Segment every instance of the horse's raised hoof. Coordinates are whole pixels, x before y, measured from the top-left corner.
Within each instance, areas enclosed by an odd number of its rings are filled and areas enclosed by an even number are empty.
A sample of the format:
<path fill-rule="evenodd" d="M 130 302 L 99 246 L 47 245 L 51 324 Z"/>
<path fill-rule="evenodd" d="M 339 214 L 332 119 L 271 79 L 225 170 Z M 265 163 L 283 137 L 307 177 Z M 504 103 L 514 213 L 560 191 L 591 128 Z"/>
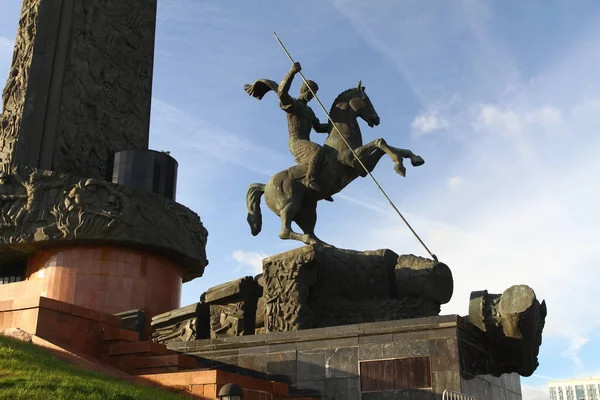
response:
<path fill-rule="evenodd" d="M 314 244 L 315 246 L 323 248 L 335 248 L 335 246 L 334 246 L 319 239 L 318 238 L 318 242 Z"/>
<path fill-rule="evenodd" d="M 282 230 L 279 234 L 279 238 L 284 240 L 291 239 L 291 231 L 286 230 Z"/>
<path fill-rule="evenodd" d="M 312 180 L 308 182 L 303 182 L 307 187 L 317 192 L 321 192 L 321 189 L 319 185 L 313 180 Z"/>
<path fill-rule="evenodd" d="M 394 169 L 396 172 L 397 173 L 403 177 L 407 176 L 406 175 L 406 169 L 402 163 L 396 163 L 394 167 Z"/>
<path fill-rule="evenodd" d="M 423 158 L 417 155 L 413 156 L 415 157 L 411 157 L 411 162 L 412 166 L 417 167 L 423 165 L 425 162 Z"/>
<path fill-rule="evenodd" d="M 312 235 L 304 235 L 306 239 L 302 240 L 305 244 L 310 245 L 317 245 L 321 244 L 321 242 L 316 236 Z"/>

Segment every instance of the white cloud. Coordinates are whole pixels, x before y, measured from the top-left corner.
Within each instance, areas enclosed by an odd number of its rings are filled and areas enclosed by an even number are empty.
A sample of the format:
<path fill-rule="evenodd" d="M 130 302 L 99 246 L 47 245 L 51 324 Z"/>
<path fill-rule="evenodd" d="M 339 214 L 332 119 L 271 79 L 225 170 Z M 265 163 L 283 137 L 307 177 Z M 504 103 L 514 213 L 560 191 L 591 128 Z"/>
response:
<path fill-rule="evenodd" d="M 460 186 L 462 185 L 463 179 L 459 176 L 453 176 L 455 177 L 451 177 L 448 181 L 448 187 L 455 190 L 456 189 Z"/>
<path fill-rule="evenodd" d="M 527 123 L 539 125 L 544 126 L 550 126 L 558 124 L 562 121 L 562 114 L 561 110 L 555 107 L 549 106 L 543 106 L 526 114 L 524 119 Z"/>
<path fill-rule="evenodd" d="M 507 134 L 520 134 L 523 130 L 523 122 L 521 117 L 516 112 L 509 110 L 502 110 L 493 105 L 485 105 L 481 107 L 480 113 L 476 121 L 476 126 L 489 129 L 491 128 Z"/>
<path fill-rule="evenodd" d="M 372 200 L 366 201 L 355 197 L 349 196 L 343 193 L 339 193 L 335 195 L 335 199 L 341 199 L 346 201 L 360 206 L 366 209 L 374 211 L 380 213 L 386 213 L 390 210 L 384 207 L 383 205 L 379 204 L 379 200 L 376 202 Z"/>
<path fill-rule="evenodd" d="M 9 53 L 13 51 L 14 47 L 14 42 L 11 40 L 5 37 L 0 36 L 0 52 L 4 53 L 5 52 Z"/>
<path fill-rule="evenodd" d="M 449 127 L 449 123 L 444 119 L 439 117 L 436 112 L 423 112 L 416 117 L 412 123 L 411 126 L 413 130 L 416 134 L 424 134 L 439 130 L 446 129 Z"/>
<path fill-rule="evenodd" d="M 536 387 L 528 385 L 521 385 L 522 393 L 522 400 L 547 400 L 549 397 L 549 393 L 546 388 Z"/>
<path fill-rule="evenodd" d="M 571 337 L 569 347 L 561 354 L 565 357 L 569 358 L 574 364 L 578 370 L 582 370 L 583 366 L 580 355 L 579 355 L 582 348 L 585 344 L 589 342 L 589 339 L 578 334 L 574 333 Z"/>
<path fill-rule="evenodd" d="M 558 380 L 555 378 L 543 375 L 535 374 L 533 374 L 532 377 L 539 378 L 544 380 L 551 381 Z"/>
<path fill-rule="evenodd" d="M 496 132 L 501 134 L 512 135 L 521 135 L 540 128 L 549 128 L 557 125 L 562 122 L 562 111 L 556 107 L 548 106 L 543 106 L 522 112 L 509 108 L 503 108 L 490 104 L 486 104 L 481 107 L 474 124 L 476 129 Z"/>
<path fill-rule="evenodd" d="M 262 253 L 252 252 L 246 252 L 241 250 L 237 250 L 232 253 L 233 259 L 237 262 L 243 267 L 243 271 L 254 276 L 262 273 L 262 260 L 268 256 Z"/>

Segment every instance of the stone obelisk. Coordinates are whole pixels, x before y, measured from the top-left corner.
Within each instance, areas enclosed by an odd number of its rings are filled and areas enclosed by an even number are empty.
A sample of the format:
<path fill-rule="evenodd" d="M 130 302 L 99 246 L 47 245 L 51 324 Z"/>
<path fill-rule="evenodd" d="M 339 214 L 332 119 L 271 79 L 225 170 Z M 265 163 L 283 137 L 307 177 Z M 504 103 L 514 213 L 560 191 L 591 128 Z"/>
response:
<path fill-rule="evenodd" d="M 148 149 L 157 0 L 24 0 L 9 77 L 2 95 L 3 109 L 0 120 L 0 284 L 0 301 L 23 296 L 44 296 L 110 313 L 143 308 L 149 317 L 178 307 L 182 282 L 201 276 L 207 263 L 205 252 L 207 233 L 197 214 L 174 201 L 177 163 L 169 154 Z"/>

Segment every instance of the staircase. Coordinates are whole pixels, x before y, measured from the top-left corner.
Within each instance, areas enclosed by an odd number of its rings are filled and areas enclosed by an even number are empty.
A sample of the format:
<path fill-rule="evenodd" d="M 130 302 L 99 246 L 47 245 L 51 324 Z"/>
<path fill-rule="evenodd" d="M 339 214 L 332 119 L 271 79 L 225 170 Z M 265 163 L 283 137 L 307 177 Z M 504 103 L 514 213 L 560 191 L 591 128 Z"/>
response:
<path fill-rule="evenodd" d="M 99 356 L 100 360 L 132 375 L 141 375 L 189 370 L 192 369 L 197 369 L 197 362 L 194 357 L 169 350 L 164 345 L 148 341 L 142 342 L 139 341 L 139 335 L 137 332 L 116 328 L 107 328 L 103 333 Z"/>
<path fill-rule="evenodd" d="M 215 400 L 220 389 L 227 383 L 234 383 L 243 388 L 246 400 L 275 400 L 290 399 L 288 384 L 231 373 L 215 368 L 205 368 L 196 357 L 180 353 L 167 349 L 165 345 L 140 340 L 139 332 L 121 329 L 122 321 L 120 317 L 64 302 L 43 297 L 33 297 L 0 302 L 0 329 L 19 328 L 33 335 L 36 344 L 49 348 L 61 358 L 81 367 L 140 385 L 160 386 L 196 399 Z"/>

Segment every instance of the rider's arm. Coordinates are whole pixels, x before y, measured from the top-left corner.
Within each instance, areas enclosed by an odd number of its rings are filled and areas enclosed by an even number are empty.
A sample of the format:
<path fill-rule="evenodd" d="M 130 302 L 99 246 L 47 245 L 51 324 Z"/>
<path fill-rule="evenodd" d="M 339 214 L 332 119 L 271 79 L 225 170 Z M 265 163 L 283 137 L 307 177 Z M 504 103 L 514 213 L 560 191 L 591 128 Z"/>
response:
<path fill-rule="evenodd" d="M 14 180 L 19 184 L 23 185 L 26 181 L 27 183 L 27 179 L 22 178 L 19 174 L 15 172 L 13 175 Z"/>
<path fill-rule="evenodd" d="M 294 77 L 296 73 L 300 71 L 301 68 L 299 63 L 295 63 L 290 70 L 283 79 L 280 84 L 278 88 L 278 96 L 280 100 L 281 105 L 283 106 L 292 105 L 293 98 L 289 94 L 289 90 Z"/>
<path fill-rule="evenodd" d="M 312 125 L 315 132 L 320 133 L 328 133 L 329 131 L 329 124 L 327 123 L 320 123 L 320 122 L 316 116 L 313 120 L 313 124 Z"/>

